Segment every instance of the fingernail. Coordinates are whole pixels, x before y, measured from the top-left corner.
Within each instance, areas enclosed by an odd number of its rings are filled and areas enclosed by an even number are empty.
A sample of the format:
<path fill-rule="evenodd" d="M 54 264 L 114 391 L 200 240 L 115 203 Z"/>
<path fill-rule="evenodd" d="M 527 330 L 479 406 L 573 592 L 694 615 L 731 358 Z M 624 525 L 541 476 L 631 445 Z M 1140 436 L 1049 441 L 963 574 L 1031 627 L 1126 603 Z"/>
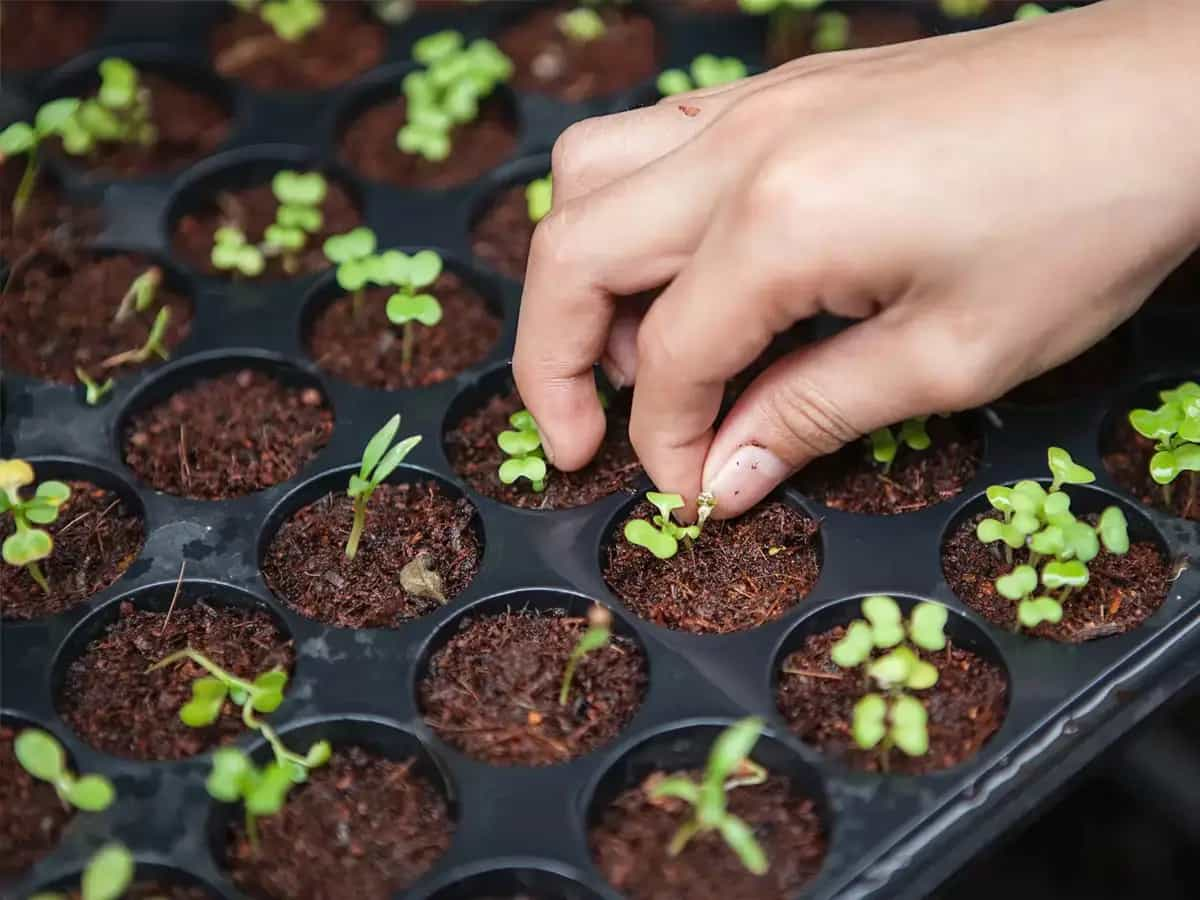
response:
<path fill-rule="evenodd" d="M 791 468 L 767 448 L 750 444 L 739 447 L 717 471 L 715 476 L 703 486 L 716 497 L 717 504 L 715 513 L 719 518 L 740 514 L 761 500 L 791 474 Z"/>
<path fill-rule="evenodd" d="M 624 373 L 617 365 L 610 355 L 605 354 L 600 363 L 601 368 L 613 390 L 619 391 L 632 382 L 626 377 Z"/>

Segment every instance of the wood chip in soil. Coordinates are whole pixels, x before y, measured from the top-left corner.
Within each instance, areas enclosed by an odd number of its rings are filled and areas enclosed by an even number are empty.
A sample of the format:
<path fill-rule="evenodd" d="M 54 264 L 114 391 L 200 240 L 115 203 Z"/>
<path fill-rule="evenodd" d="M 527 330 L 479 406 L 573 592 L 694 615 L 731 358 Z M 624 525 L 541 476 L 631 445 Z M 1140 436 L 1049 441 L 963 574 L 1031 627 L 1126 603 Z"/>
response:
<path fill-rule="evenodd" d="M 603 573 L 607 583 L 634 613 L 664 627 L 698 633 L 720 634 L 751 629 L 778 618 L 807 595 L 819 576 L 819 522 L 779 500 L 768 500 L 735 520 L 711 521 L 690 550 L 682 546 L 673 558 L 661 561 L 648 551 L 627 542 L 623 536 L 625 522 L 635 518 L 649 519 L 658 512 L 646 502 L 641 503 L 614 529 L 604 555 Z"/>
<path fill-rule="evenodd" d="M 539 493 L 531 490 L 524 478 L 511 486 L 499 481 L 498 468 L 507 458 L 496 442 L 501 431 L 510 430 L 509 416 L 524 407 L 515 391 L 491 397 L 484 406 L 465 416 L 446 433 L 445 445 L 448 458 L 455 471 L 479 493 L 509 505 L 527 509 L 565 509 L 586 505 L 616 493 L 632 491 L 644 473 L 628 437 L 629 393 L 610 395 L 605 438 L 595 458 L 585 467 L 572 473 L 549 468 L 545 490 Z"/>
<path fill-rule="evenodd" d="M 50 593 L 44 592 L 23 567 L 0 566 L 0 616 L 6 620 L 28 620 L 57 614 L 87 600 L 116 581 L 137 557 L 144 542 L 144 528 L 141 518 L 125 505 L 116 493 L 86 481 L 66 480 L 72 494 L 61 507 L 56 522 L 42 527 L 50 533 L 54 543 L 52 556 L 40 564 L 49 583 Z M 0 539 L 7 538 L 15 530 L 11 518 L 6 515 L 0 528 Z M 50 480 L 39 473 L 39 481 Z"/>
<path fill-rule="evenodd" d="M 1172 578 L 1169 564 L 1154 544 L 1146 541 L 1132 541 L 1128 554 L 1118 556 L 1103 549 L 1088 565 L 1090 579 L 1086 587 L 1074 593 L 1065 604 L 1063 619 L 1057 624 L 1043 623 L 1031 631 L 1022 628 L 1022 633 L 1069 643 L 1077 643 L 1123 633 L 1139 626 L 1162 605 Z M 1013 563 L 1009 564 L 988 545 L 982 544 L 975 535 L 976 524 L 989 513 L 981 513 L 963 521 L 945 543 L 942 553 L 942 565 L 947 582 L 960 598 L 994 624 L 1015 629 L 1017 604 L 997 594 L 994 581 L 1028 559 L 1028 549 L 1013 551 Z M 1093 515 L 1080 518 L 1095 524 L 1097 517 Z"/>
<path fill-rule="evenodd" d="M 412 322 L 415 338 L 410 366 L 403 365 L 403 328 L 392 324 L 386 314 L 387 300 L 394 291 L 380 287 L 364 291 L 360 310 L 355 311 L 353 296 L 345 295 L 325 306 L 317 315 L 308 334 L 310 356 L 326 372 L 353 384 L 387 390 L 423 387 L 445 381 L 476 365 L 491 351 L 499 337 L 501 324 L 484 299 L 467 282 L 452 272 L 443 272 L 430 290 L 443 306 L 443 321 L 431 328 Z"/>
<path fill-rule="evenodd" d="M 503 100 L 495 94 L 483 102 L 478 117 L 470 123 L 456 127 L 452 133 L 453 147 L 446 160 L 431 162 L 416 154 L 405 153 L 396 147 L 396 134 L 407 123 L 407 106 L 404 96 L 391 98 L 368 108 L 349 124 L 341 139 L 340 152 L 342 160 L 359 174 L 373 180 L 407 188 L 441 189 L 472 181 L 495 168 L 512 155 L 517 147 L 516 127 Z"/>
<path fill-rule="evenodd" d="M 588 626 L 585 617 L 567 617 L 561 611 L 545 613 L 529 610 L 466 618 L 449 642 L 433 654 L 419 690 L 422 711 L 427 723 L 441 738 L 473 758 L 500 765 L 546 765 L 563 762 L 599 747 L 614 738 L 634 715 L 643 697 L 647 680 L 645 661 L 633 641 L 617 635 L 607 646 L 586 655 L 575 671 L 567 705 L 558 703 L 563 674 L 569 656 Z"/>
<path fill-rule="evenodd" d="M 76 0 L 23 0 L 3 3 L 3 27 L 0 31 L 0 71 L 8 72 L 27 71 L 53 68 L 84 52 L 98 35 L 104 20 L 105 3 Z"/>
<path fill-rule="evenodd" d="M 835 453 L 811 462 L 795 479 L 795 486 L 808 496 L 830 508 L 850 512 L 883 515 L 892 515 L 915 511 L 950 499 L 959 494 L 976 473 L 982 456 L 982 441 L 964 416 L 947 420 L 935 417 L 926 422 L 933 445 L 920 452 L 901 445 L 895 462 L 887 473 L 872 459 L 870 449 L 861 441 L 855 441 Z"/>
<path fill-rule="evenodd" d="M 261 371 L 245 369 L 198 382 L 131 416 L 123 440 L 125 461 L 141 479 L 162 492 L 197 499 L 223 499 L 245 495 L 294 478 L 328 441 L 333 431 L 333 416 L 318 389 L 287 386 Z"/>
<path fill-rule="evenodd" d="M 392 761 L 357 747 L 337 747 L 328 765 L 312 771 L 307 782 L 292 789 L 281 813 L 258 819 L 259 848 L 255 849 L 246 837 L 239 814 L 227 838 L 227 864 L 235 884 L 251 896 L 273 900 L 386 900 L 413 883 L 436 863 L 449 846 L 455 828 L 443 795 L 414 769 L 413 760 Z"/>
<path fill-rule="evenodd" d="M 201 728 L 188 727 L 179 718 L 179 709 L 190 699 L 192 682 L 208 673 L 200 666 L 188 660 L 149 672 L 149 668 L 173 652 L 192 647 L 235 676 L 249 680 L 276 667 L 291 673 L 295 660 L 294 647 L 267 612 L 222 604 L 211 598 L 201 597 L 190 603 L 179 602 L 169 613 L 136 608 L 132 602 L 121 602 L 118 618 L 88 644 L 84 651 L 69 663 L 58 699 L 59 712 L 77 734 L 94 748 L 120 757 L 143 760 L 178 760 L 227 744 L 245 732 L 240 709 L 227 699 L 215 724 Z"/>
<path fill-rule="evenodd" d="M 258 14 L 237 11 L 211 31 L 211 49 L 215 69 L 224 77 L 236 79 L 262 91 L 310 91 L 331 88 L 351 80 L 381 63 L 386 46 L 387 34 L 381 23 L 371 20 L 367 3 L 334 2 L 324 4 L 325 16 L 323 23 L 296 42 L 283 41 Z"/>
<path fill-rule="evenodd" d="M 923 756 L 909 757 L 894 747 L 887 755 L 887 772 L 917 775 L 949 768 L 973 757 L 1002 724 L 1007 710 L 1007 681 L 1003 670 L 972 652 L 948 644 L 944 651 L 919 653 L 939 670 L 939 681 L 930 689 L 910 693 L 925 705 L 928 715 L 929 752 Z M 855 769 L 880 772 L 883 758 L 878 751 L 864 751 L 855 746 L 851 733 L 854 704 L 875 686 L 867 684 L 862 669 L 848 670 L 839 668 L 830 659 L 831 646 L 844 636 L 846 628 L 841 626 L 807 638 L 802 646 L 783 660 L 776 690 L 776 703 L 792 731 L 822 753 Z"/>
<path fill-rule="evenodd" d="M 501 34 L 496 41 L 516 66 L 512 85 L 518 90 L 548 95 L 567 102 L 580 102 L 630 88 L 654 76 L 658 67 L 658 41 L 653 21 L 641 12 L 607 5 L 597 8 L 606 25 L 605 33 L 594 40 L 583 42 L 575 41 L 564 35 L 558 25 L 559 16 L 575 7 L 570 3 L 557 3 L 535 9 Z"/>
<path fill-rule="evenodd" d="M 6 723 L 0 726 L 0 888 L 7 881 L 15 879 L 55 849 L 65 826 L 74 814 L 60 801 L 53 786 L 30 776 L 16 759 L 12 744 L 22 728 Z"/>
<path fill-rule="evenodd" d="M 450 496 L 434 480 L 409 484 L 381 484 L 368 503 L 365 530 L 355 559 L 346 558 L 345 548 L 353 520 L 353 501 L 340 489 L 299 510 L 286 521 L 272 539 L 262 565 L 263 575 L 272 591 L 307 618 L 349 628 L 392 628 L 438 609 L 443 603 L 434 597 L 412 595 L 401 586 L 401 570 L 422 555 L 425 567 L 441 576 L 443 597 L 448 601 L 467 588 L 479 569 L 482 548 L 474 526 L 475 510 L 467 500 Z"/>
<path fill-rule="evenodd" d="M 506 187 L 496 194 L 472 228 L 472 247 L 474 254 L 496 271 L 516 281 L 523 281 L 535 225 L 529 217 L 525 183 Z"/>
<path fill-rule="evenodd" d="M 1130 358 L 1130 349 L 1124 330 L 1108 336 L 1080 355 L 1041 375 L 1014 388 L 1002 397 L 1000 401 L 1029 406 L 1045 406 L 1087 396 L 1118 381 Z"/>
<path fill-rule="evenodd" d="M 1103 455 L 1104 465 L 1117 483 L 1144 504 L 1182 518 L 1200 520 L 1200 473 L 1189 472 L 1181 474 L 1170 486 L 1159 485 L 1149 475 L 1149 463 L 1156 451 L 1155 442 L 1137 433 L 1128 422 L 1127 414 L 1123 414 L 1116 423 L 1113 438 Z"/>
<path fill-rule="evenodd" d="M 907 11 L 893 9 L 873 8 L 858 10 L 850 8 L 843 10 L 850 17 L 850 31 L 847 49 L 866 49 L 917 40 L 929 36 L 919 17 Z M 768 42 L 767 53 L 768 65 L 775 66 L 813 53 L 812 43 L 818 15 L 809 13 L 795 18 L 793 27 L 778 30 Z"/>
<path fill-rule="evenodd" d="M 690 817 L 693 807 L 675 798 L 651 799 L 649 794 L 655 784 L 669 773 L 653 773 L 641 785 L 625 790 L 617 796 L 588 835 L 593 858 L 607 881 L 632 900 L 782 900 L 792 897 L 818 874 L 827 849 L 827 841 L 812 801 L 793 794 L 788 778 L 773 774 L 761 785 L 737 787 L 728 792 L 728 811 L 746 821 L 769 860 L 769 871 L 761 877 L 750 873 L 715 831 L 699 834 L 675 857 L 666 851 L 678 828 Z M 695 770 L 682 773 L 698 783 L 703 772 Z"/>

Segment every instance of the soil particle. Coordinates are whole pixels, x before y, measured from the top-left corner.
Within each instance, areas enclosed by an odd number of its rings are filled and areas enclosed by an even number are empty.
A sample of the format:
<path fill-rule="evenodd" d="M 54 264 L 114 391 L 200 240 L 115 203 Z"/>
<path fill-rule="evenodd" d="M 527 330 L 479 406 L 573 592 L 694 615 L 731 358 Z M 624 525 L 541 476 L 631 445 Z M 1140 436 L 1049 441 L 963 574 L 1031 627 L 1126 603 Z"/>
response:
<path fill-rule="evenodd" d="M 97 35 L 104 20 L 104 3 L 75 0 L 9 0 L 0 5 L 0 13 L 3 17 L 3 27 L 0 31 L 0 71 L 9 72 L 48 69 L 61 64 L 85 51 Z"/>
<path fill-rule="evenodd" d="M 1200 520 L 1200 473 L 1188 472 L 1182 474 L 1169 486 L 1158 485 L 1149 474 L 1149 463 L 1155 452 L 1155 442 L 1137 433 L 1124 415 L 1116 422 L 1111 448 L 1102 456 L 1105 466 L 1116 482 L 1144 504 L 1182 518 Z"/>
<path fill-rule="evenodd" d="M 529 217 L 525 183 L 504 188 L 494 197 L 474 225 L 472 236 L 473 252 L 495 270 L 513 280 L 523 281 L 535 224 Z"/>
<path fill-rule="evenodd" d="M 0 888 L 7 881 L 20 875 L 57 847 L 63 829 L 73 813 L 59 799 L 52 785 L 29 776 L 17 760 L 12 746 L 20 728 L 4 724 L 0 726 Z"/>

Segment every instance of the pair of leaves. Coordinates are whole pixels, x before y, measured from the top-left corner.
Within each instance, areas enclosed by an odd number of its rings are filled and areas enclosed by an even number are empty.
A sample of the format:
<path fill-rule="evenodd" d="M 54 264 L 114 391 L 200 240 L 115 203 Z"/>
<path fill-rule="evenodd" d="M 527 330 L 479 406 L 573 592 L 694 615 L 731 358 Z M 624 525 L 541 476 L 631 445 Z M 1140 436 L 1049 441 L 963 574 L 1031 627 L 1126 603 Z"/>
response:
<path fill-rule="evenodd" d="M 278 750 L 275 759 L 259 769 L 244 751 L 231 747 L 221 747 L 214 752 L 210 771 L 205 784 L 207 792 L 216 800 L 227 803 L 242 801 L 248 814 L 255 817 L 274 814 L 280 811 L 292 786 L 305 781 L 310 770 L 322 766 L 332 757 L 332 747 L 328 741 L 323 740 L 312 744 L 304 757 L 279 758 Z"/>
<path fill-rule="evenodd" d="M 292 170 L 281 170 L 274 175 L 271 184 L 273 193 L 279 204 L 306 207 L 318 207 L 325 199 L 328 188 L 326 180 L 319 172 L 300 172 Z"/>
<path fill-rule="evenodd" d="M 282 702 L 284 690 L 288 680 L 287 673 L 280 669 L 274 669 L 256 676 L 248 695 L 235 684 L 214 676 L 202 677 L 193 682 L 191 699 L 180 710 L 180 718 L 187 726 L 196 728 L 211 725 L 218 719 L 226 698 L 232 696 L 234 702 L 240 705 L 248 702 L 254 711 L 267 715 L 276 710 Z"/>
<path fill-rule="evenodd" d="M 110 782 L 102 776 L 94 775 L 76 776 L 68 769 L 65 751 L 56 739 L 46 732 L 38 729 L 26 729 L 19 733 L 14 742 L 14 754 L 22 767 L 32 776 L 53 785 L 60 798 L 65 802 L 83 811 L 96 812 L 106 809 L 115 800 L 115 792 Z"/>
<path fill-rule="evenodd" d="M 283 227 L 297 229 L 310 234 L 314 234 L 320 231 L 324 221 L 322 211 L 318 207 L 299 204 L 284 203 L 278 208 L 276 216 L 276 224 Z"/>
<path fill-rule="evenodd" d="M 408 288 L 411 292 L 432 285 L 442 273 L 444 266 L 442 258 L 433 250 L 422 250 L 410 255 L 398 250 L 390 250 L 374 257 L 373 278 L 379 284 Z"/>
<path fill-rule="evenodd" d="M 1155 453 L 1151 459 L 1149 466 L 1149 471 L 1152 478 L 1157 484 L 1169 484 L 1185 471 L 1195 472 L 1200 470 L 1200 444 L 1187 443 L 1170 450 L 1161 450 Z"/>
<path fill-rule="evenodd" d="M 371 492 L 381 483 L 390 476 L 422 439 L 420 435 L 410 436 L 392 445 L 399 428 L 400 417 L 397 413 L 375 433 L 365 446 L 359 472 L 351 476 L 348 494 L 352 497 Z"/>
<path fill-rule="evenodd" d="M 540 433 L 536 422 L 528 411 L 523 409 L 513 413 L 508 419 L 514 430 L 507 430 L 497 435 L 497 444 L 508 457 L 499 467 L 498 476 L 502 483 L 512 485 L 522 478 L 528 479 L 534 492 L 542 492 L 548 472 L 548 466 L 542 454 Z"/>
<path fill-rule="evenodd" d="M 687 71 L 680 69 L 669 69 L 661 73 L 656 83 L 659 91 L 664 97 L 687 92 L 699 88 L 709 88 L 731 83 L 747 76 L 748 72 L 746 65 L 737 57 L 721 57 L 706 53 L 698 56 L 692 61 Z"/>
<path fill-rule="evenodd" d="M 1054 494 L 1063 484 L 1089 484 L 1095 481 L 1095 474 L 1085 467 L 1076 463 L 1065 449 L 1058 447 L 1049 447 L 1047 454 L 1048 465 L 1052 476 L 1052 481 L 1049 492 Z"/>
<path fill-rule="evenodd" d="M 695 540 L 701 535 L 700 525 L 683 526 L 674 522 L 670 513 L 686 505 L 681 495 L 656 492 L 651 491 L 646 493 L 646 499 L 660 512 L 649 521 L 637 519 L 627 522 L 623 531 L 625 539 L 630 543 L 648 550 L 656 557 L 663 560 L 673 557 L 678 551 L 679 541 L 684 538 Z"/>
<path fill-rule="evenodd" d="M 124 58 L 111 57 L 102 60 L 98 67 L 101 80 L 98 96 L 100 103 L 111 109 L 128 109 L 134 105 L 139 85 L 139 78 L 136 68 Z"/>
<path fill-rule="evenodd" d="M 325 11 L 319 0 L 267 0 L 260 8 L 259 14 L 263 21 L 270 25 L 278 37 L 289 43 L 299 41 L 309 32 L 322 24 L 325 17 Z"/>
<path fill-rule="evenodd" d="M 901 687 L 917 690 L 928 689 L 938 682 L 938 670 L 933 665 L 920 659 L 912 649 L 906 646 L 900 646 L 874 661 L 867 667 L 867 674 L 885 690 Z"/>
<path fill-rule="evenodd" d="M 426 123 L 408 123 L 397 132 L 396 144 L 398 149 L 409 155 L 418 155 L 430 162 L 441 162 L 448 158 L 452 149 L 452 143 L 447 133 Z"/>
<path fill-rule="evenodd" d="M 35 116 L 32 124 L 24 122 L 15 122 L 0 132 L 0 155 L 11 157 L 25 153 L 33 153 L 42 139 L 55 134 L 61 135 L 71 127 L 81 102 L 78 98 L 60 98 L 49 102 L 40 107 Z"/>
<path fill-rule="evenodd" d="M 331 236 L 324 242 L 323 251 L 331 263 L 338 264 L 364 260 L 374 254 L 377 244 L 376 234 L 369 227 L 361 226 L 340 235 Z"/>
<path fill-rule="evenodd" d="M 442 306 L 435 296 L 427 293 L 418 294 L 401 291 L 390 296 L 387 302 L 386 313 L 388 318 L 393 324 L 400 325 L 416 322 L 427 327 L 433 327 L 441 321 L 443 314 Z"/>
<path fill-rule="evenodd" d="M 862 610 L 866 620 L 856 620 L 848 626 L 845 636 L 831 647 L 831 660 L 840 667 L 853 668 L 867 661 L 874 649 L 887 649 L 901 644 L 907 634 L 918 647 L 931 651 L 944 649 L 946 642 L 944 629 L 948 616 L 947 610 L 940 605 L 926 602 L 918 603 L 914 608 L 906 629 L 900 607 L 893 598 L 877 595 L 863 599 Z"/>
<path fill-rule="evenodd" d="M 1062 606 L 1056 599 L 1046 596 L 1022 600 L 1018 605 L 1017 615 L 1019 623 L 1026 628 L 1034 628 L 1044 622 L 1054 624 L 1060 622 L 1063 614 Z"/>
<path fill-rule="evenodd" d="M 927 711 L 918 699 L 903 694 L 887 699 L 879 694 L 869 693 L 857 701 L 853 709 L 852 734 L 856 744 L 862 749 L 869 750 L 877 746 L 886 738 L 890 738 L 892 744 L 909 756 L 921 756 L 928 752 Z"/>
<path fill-rule="evenodd" d="M 266 228 L 264 234 L 264 242 L 268 247 L 285 252 L 299 251 L 305 246 L 306 238 L 304 230 L 298 227 L 290 227 L 277 223 L 273 223 Z"/>
<path fill-rule="evenodd" d="M 1090 577 L 1086 565 L 1078 560 L 1061 561 L 1053 560 L 1044 565 L 1040 580 L 1041 584 L 1051 590 L 1067 588 L 1074 590 L 1086 586 Z M 1005 598 L 1014 601 L 1020 601 L 1033 593 L 1039 585 L 1039 577 L 1036 569 L 1032 566 L 1024 564 L 1016 567 L 1012 572 L 998 578 L 995 583 L 997 591 Z"/>
<path fill-rule="evenodd" d="M 265 259 L 261 251 L 255 246 L 247 243 L 245 235 L 241 230 L 231 226 L 221 226 L 214 233 L 214 245 L 210 258 L 214 267 L 220 270 L 232 270 L 248 277 L 256 277 L 265 270 Z"/>

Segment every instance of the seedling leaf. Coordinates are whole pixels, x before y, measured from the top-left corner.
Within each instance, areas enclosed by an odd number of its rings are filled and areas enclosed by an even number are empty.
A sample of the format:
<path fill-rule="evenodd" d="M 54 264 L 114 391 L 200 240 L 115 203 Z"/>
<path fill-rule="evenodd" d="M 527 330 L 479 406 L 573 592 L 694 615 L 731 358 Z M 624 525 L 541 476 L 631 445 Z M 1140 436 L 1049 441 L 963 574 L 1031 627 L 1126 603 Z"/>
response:
<path fill-rule="evenodd" d="M 914 644 L 923 649 L 934 652 L 944 649 L 946 645 L 946 639 L 944 628 L 948 619 L 948 610 L 941 605 L 922 601 L 915 606 L 910 617 L 909 634 Z"/>
<path fill-rule="evenodd" d="M 871 624 L 874 643 L 876 647 L 884 649 L 896 646 L 904 639 L 904 631 L 901 610 L 892 598 L 880 595 L 866 597 L 862 603 L 862 612 Z"/>
<path fill-rule="evenodd" d="M 14 753 L 19 763 L 30 775 L 43 781 L 54 782 L 62 775 L 66 767 L 65 753 L 58 741 L 46 732 L 38 729 L 24 729 L 17 736 L 14 742 Z"/>
<path fill-rule="evenodd" d="M 80 777 L 69 784 L 65 790 L 65 799 L 78 809 L 90 812 L 99 812 L 109 807 L 115 798 L 115 792 L 111 783 L 104 777 L 93 774 L 88 774 Z"/>
<path fill-rule="evenodd" d="M 624 537 L 630 543 L 645 548 L 658 558 L 664 560 L 672 557 L 678 552 L 678 542 L 676 538 L 659 530 L 646 520 L 636 519 L 627 522 L 624 528 Z M 515 479 L 506 480 L 504 468 L 519 460 L 510 460 L 501 466 L 500 479 L 505 483 L 512 483 Z"/>
<path fill-rule="evenodd" d="M 81 883 L 82 900 L 117 900 L 122 897 L 133 880 L 135 869 L 135 862 L 130 852 L 120 844 L 112 843 L 103 847 L 92 857 L 84 871 Z"/>

